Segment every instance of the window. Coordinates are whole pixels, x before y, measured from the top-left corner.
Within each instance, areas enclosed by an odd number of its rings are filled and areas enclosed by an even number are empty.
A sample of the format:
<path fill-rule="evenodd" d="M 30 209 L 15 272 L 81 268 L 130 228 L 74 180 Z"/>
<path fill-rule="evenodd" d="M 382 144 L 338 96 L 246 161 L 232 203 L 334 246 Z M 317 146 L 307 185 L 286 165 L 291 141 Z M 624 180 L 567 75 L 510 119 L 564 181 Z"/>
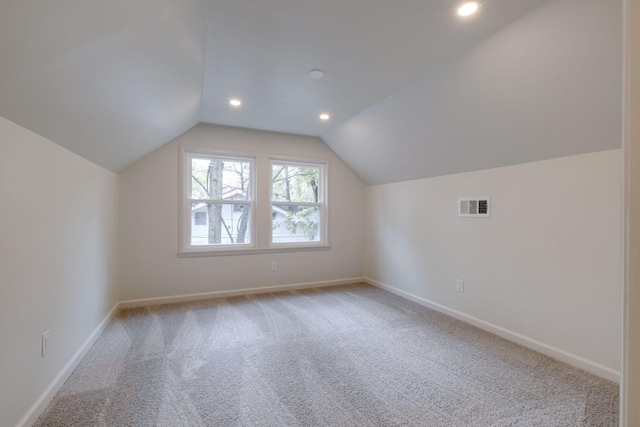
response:
<path fill-rule="evenodd" d="M 272 243 L 305 243 L 321 241 L 321 236 L 323 224 L 322 193 L 323 188 L 322 177 L 322 166 L 295 162 L 271 161 L 272 176 L 271 195 L 272 219 Z"/>
<path fill-rule="evenodd" d="M 283 157 L 273 157 L 268 154 L 214 152 L 204 148 L 181 147 L 181 167 L 182 171 L 180 245 L 179 256 L 199 256 L 328 249 L 327 204 L 327 161 L 315 159 L 291 159 Z"/>
<path fill-rule="evenodd" d="M 188 246 L 192 247 L 203 246 L 244 245 L 250 244 L 252 240 L 252 222 L 253 202 L 252 187 L 253 159 L 191 153 L 188 157 L 188 170 L 187 174 L 189 178 L 187 207 L 190 211 L 189 241 Z"/>

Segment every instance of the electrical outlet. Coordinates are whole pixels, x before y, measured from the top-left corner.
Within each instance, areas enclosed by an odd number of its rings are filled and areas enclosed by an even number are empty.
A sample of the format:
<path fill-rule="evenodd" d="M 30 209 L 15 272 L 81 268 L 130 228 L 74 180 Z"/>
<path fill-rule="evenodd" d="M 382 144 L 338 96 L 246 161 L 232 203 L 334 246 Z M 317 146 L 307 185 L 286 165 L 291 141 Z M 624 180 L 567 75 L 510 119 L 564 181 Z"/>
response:
<path fill-rule="evenodd" d="M 276 261 L 272 261 L 271 266 L 271 271 L 273 272 L 277 271 L 278 267 L 277 268 L 277 263 Z"/>
<path fill-rule="evenodd" d="M 457 279 L 456 282 L 456 288 L 457 292 L 463 293 L 464 291 L 464 281 L 460 279 Z"/>
<path fill-rule="evenodd" d="M 41 349 L 41 356 L 44 357 L 49 350 L 49 335 L 50 331 L 48 330 L 42 334 Z"/>

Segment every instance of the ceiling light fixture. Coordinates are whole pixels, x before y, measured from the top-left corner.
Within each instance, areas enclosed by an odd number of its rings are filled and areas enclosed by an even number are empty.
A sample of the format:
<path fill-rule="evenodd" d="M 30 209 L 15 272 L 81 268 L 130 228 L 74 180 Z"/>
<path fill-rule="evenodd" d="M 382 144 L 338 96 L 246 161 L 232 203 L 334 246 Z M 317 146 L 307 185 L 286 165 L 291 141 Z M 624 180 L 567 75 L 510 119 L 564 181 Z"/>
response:
<path fill-rule="evenodd" d="M 319 116 L 321 120 L 326 121 L 330 119 L 330 115 L 326 113 L 321 113 L 323 114 L 319 114 L 321 115 Z"/>
<path fill-rule="evenodd" d="M 475 1 L 471 1 L 473 2 L 468 2 L 462 5 L 458 10 L 458 15 L 462 17 L 466 17 L 476 13 L 479 8 L 479 2 Z"/>
<path fill-rule="evenodd" d="M 236 98 L 229 100 L 229 103 L 231 106 L 238 107 L 242 105 L 242 102 L 238 99 L 234 99 Z"/>
<path fill-rule="evenodd" d="M 312 79 L 320 79 L 324 78 L 325 74 L 325 73 L 323 70 L 319 69 L 311 69 L 308 73 L 308 77 Z"/>

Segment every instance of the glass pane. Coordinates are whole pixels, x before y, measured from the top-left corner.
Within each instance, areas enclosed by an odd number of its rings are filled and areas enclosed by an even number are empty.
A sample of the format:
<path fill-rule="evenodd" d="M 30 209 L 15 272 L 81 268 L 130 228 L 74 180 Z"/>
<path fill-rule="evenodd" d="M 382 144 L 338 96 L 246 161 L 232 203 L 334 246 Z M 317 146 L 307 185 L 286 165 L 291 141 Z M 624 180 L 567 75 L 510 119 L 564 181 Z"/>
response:
<path fill-rule="evenodd" d="M 276 164 L 272 164 L 272 178 L 273 182 L 272 191 L 272 201 L 305 202 L 318 203 L 320 167 L 296 166 Z"/>
<path fill-rule="evenodd" d="M 320 233 L 319 220 L 320 206 L 281 205 L 272 205 L 272 243 L 289 243 L 312 242 L 320 241 Z"/>
<path fill-rule="evenodd" d="M 212 204 L 192 202 L 191 207 L 191 246 L 214 245 L 242 244 L 251 243 L 250 232 L 250 220 L 251 204 L 234 204 L 230 203 Z"/>
<path fill-rule="evenodd" d="M 251 167 L 251 163 L 247 161 L 220 159 L 192 158 L 191 165 L 192 172 L 191 183 L 191 199 L 230 200 L 249 200 L 249 190 Z"/>

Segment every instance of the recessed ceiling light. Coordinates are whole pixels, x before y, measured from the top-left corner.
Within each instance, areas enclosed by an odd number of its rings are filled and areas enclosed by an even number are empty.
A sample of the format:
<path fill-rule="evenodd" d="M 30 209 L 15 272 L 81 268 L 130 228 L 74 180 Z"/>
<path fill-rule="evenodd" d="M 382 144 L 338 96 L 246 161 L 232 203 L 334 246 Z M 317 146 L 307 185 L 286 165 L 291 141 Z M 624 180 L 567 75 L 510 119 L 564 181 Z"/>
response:
<path fill-rule="evenodd" d="M 324 78 L 325 74 L 325 73 L 323 70 L 319 69 L 313 69 L 308 72 L 308 77 L 312 79 L 320 79 Z"/>
<path fill-rule="evenodd" d="M 320 119 L 326 121 L 330 119 L 330 115 L 326 113 L 323 113 L 319 115 Z"/>
<path fill-rule="evenodd" d="M 238 107 L 242 105 L 242 102 L 238 99 L 234 98 L 229 101 L 229 103 L 231 106 Z"/>
<path fill-rule="evenodd" d="M 459 8 L 457 12 L 459 16 L 464 17 L 469 16 L 473 14 L 478 10 L 479 6 L 479 2 L 475 1 L 471 1 L 473 2 L 468 2 L 464 4 Z"/>

